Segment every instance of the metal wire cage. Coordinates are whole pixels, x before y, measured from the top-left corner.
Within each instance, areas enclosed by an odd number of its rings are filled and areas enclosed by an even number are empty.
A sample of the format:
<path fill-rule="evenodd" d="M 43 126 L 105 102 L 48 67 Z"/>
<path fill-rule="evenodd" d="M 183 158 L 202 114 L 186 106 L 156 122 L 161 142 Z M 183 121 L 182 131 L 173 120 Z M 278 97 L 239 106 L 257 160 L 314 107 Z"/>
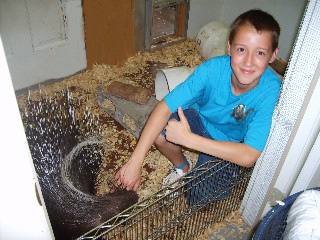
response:
<path fill-rule="evenodd" d="M 191 239 L 199 235 L 212 224 L 218 222 L 223 221 L 228 214 L 238 209 L 246 189 L 253 168 L 245 168 L 214 158 L 212 160 L 194 169 L 188 174 L 178 180 L 179 184 L 175 182 L 147 198 L 142 200 L 136 204 L 117 215 L 78 238 L 82 240 L 89 239 L 177 239 Z"/>

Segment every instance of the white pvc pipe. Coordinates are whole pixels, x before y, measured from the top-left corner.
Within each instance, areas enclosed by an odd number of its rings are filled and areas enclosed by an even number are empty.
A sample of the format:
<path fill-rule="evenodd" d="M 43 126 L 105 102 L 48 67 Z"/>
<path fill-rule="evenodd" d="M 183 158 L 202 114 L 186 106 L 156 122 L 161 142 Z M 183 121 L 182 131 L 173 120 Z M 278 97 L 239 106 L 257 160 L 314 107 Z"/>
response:
<path fill-rule="evenodd" d="M 172 68 L 165 69 L 158 71 L 156 75 L 155 86 L 156 99 L 160 101 L 161 100 L 171 91 L 179 84 L 187 79 L 189 75 L 191 75 L 195 69 L 195 67 L 193 68 L 181 67 L 176 67 Z"/>

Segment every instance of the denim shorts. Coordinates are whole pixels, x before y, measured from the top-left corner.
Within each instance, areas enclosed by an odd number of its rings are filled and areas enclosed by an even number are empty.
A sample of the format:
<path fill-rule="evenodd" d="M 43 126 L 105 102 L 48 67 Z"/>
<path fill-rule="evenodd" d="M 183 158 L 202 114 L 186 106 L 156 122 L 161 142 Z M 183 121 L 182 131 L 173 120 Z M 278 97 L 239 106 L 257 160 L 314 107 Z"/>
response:
<path fill-rule="evenodd" d="M 215 200 L 223 200 L 230 196 L 232 187 L 236 182 L 239 174 L 240 168 L 239 166 L 228 162 L 222 159 L 200 152 L 198 160 L 193 170 L 186 175 L 185 180 L 185 194 L 188 205 L 192 206 L 199 205 L 204 205 Z M 197 111 L 191 107 L 183 111 L 192 132 L 206 138 L 213 139 L 204 127 Z M 173 113 L 170 118 L 180 120 L 177 113 Z M 165 130 L 164 128 L 161 134 L 165 137 Z"/>
<path fill-rule="evenodd" d="M 201 121 L 199 114 L 194 108 L 190 107 L 187 109 L 183 110 L 185 116 L 188 121 L 192 133 L 193 133 L 209 139 L 212 139 L 210 135 L 204 127 Z M 212 156 L 207 154 L 201 153 L 200 152 L 199 157 L 199 158 L 195 167 L 200 165 L 206 162 L 210 159 L 212 158 Z M 170 116 L 169 120 L 174 119 L 180 121 L 177 111 Z M 163 129 L 161 133 L 161 135 L 165 136 L 165 129 Z"/>

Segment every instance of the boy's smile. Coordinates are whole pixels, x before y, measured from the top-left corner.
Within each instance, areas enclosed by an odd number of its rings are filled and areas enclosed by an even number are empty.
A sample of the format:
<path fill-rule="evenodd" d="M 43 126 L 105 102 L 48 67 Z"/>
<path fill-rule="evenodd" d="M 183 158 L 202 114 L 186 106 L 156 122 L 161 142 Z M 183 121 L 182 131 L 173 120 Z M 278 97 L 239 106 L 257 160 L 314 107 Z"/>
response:
<path fill-rule="evenodd" d="M 228 44 L 228 52 L 231 57 L 232 77 L 231 81 L 232 85 L 232 90 L 235 95 L 241 94 L 251 90 L 258 84 L 261 76 L 263 74 L 269 63 L 273 62 L 276 57 L 278 50 L 272 51 L 272 40 L 271 35 L 267 32 L 259 32 L 252 26 L 248 24 L 239 27 L 235 37 L 231 44 Z"/>

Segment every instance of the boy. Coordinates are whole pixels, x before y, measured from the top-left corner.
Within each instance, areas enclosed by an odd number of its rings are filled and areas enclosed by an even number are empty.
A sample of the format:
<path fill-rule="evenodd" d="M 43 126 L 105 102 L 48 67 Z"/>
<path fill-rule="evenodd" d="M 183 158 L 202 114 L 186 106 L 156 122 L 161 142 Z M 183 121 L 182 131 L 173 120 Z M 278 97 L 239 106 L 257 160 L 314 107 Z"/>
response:
<path fill-rule="evenodd" d="M 208 60 L 201 64 L 190 77 L 171 92 L 159 103 L 150 115 L 135 149 L 129 161 L 116 173 L 115 178 L 117 184 L 123 186 L 129 190 L 136 190 L 140 184 L 141 170 L 144 159 L 152 144 L 155 143 L 159 151 L 173 163 L 174 169 L 170 175 L 164 180 L 164 185 L 169 184 L 187 173 L 192 167 L 190 161 L 185 158 L 182 152 L 182 146 L 201 152 L 196 167 L 214 156 L 237 165 L 247 167 L 253 166 L 263 151 L 270 129 L 272 116 L 281 86 L 281 82 L 274 72 L 268 68 L 268 64 L 275 60 L 278 50 L 278 41 L 280 33 L 280 28 L 276 20 L 269 14 L 260 10 L 254 9 L 241 14 L 232 24 L 228 42 L 228 55 L 216 57 Z"/>

